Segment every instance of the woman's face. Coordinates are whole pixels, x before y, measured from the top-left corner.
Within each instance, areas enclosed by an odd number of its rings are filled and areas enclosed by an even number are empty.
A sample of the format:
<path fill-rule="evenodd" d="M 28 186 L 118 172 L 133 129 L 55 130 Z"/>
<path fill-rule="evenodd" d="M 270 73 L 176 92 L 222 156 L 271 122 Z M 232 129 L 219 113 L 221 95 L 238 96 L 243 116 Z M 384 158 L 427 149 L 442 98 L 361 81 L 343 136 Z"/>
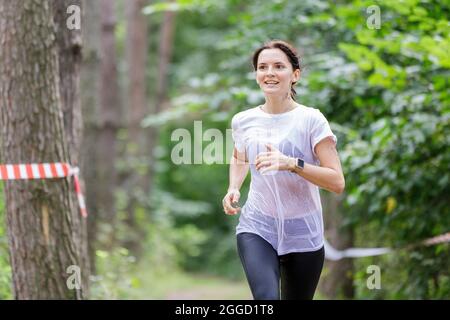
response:
<path fill-rule="evenodd" d="M 256 75 L 256 81 L 265 94 L 282 96 L 290 93 L 292 82 L 298 81 L 300 74 L 300 70 L 293 70 L 292 66 L 284 52 L 277 48 L 272 49 L 265 49 L 259 53 Z"/>

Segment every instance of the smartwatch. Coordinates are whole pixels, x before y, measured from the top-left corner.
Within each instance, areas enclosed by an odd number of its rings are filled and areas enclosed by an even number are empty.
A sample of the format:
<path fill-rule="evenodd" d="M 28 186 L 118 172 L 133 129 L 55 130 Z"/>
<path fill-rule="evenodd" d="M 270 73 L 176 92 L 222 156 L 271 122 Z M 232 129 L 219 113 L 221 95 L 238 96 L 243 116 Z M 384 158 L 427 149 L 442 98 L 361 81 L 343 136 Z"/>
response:
<path fill-rule="evenodd" d="M 304 168 L 304 160 L 300 158 L 296 158 L 295 160 L 296 160 L 295 164 L 295 168 L 297 168 L 301 170 L 305 169 Z"/>

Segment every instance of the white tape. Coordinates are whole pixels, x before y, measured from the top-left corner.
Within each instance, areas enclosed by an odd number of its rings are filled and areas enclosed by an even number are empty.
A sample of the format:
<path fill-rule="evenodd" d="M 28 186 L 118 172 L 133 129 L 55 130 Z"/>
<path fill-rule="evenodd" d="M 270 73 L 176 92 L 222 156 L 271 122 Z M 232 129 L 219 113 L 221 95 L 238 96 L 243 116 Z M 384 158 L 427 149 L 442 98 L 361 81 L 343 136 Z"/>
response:
<path fill-rule="evenodd" d="M 43 164 L 44 171 L 46 176 L 52 176 L 51 167 L 50 169 L 50 164 L 46 163 Z"/>
<path fill-rule="evenodd" d="M 27 175 L 26 166 L 22 164 L 20 164 L 19 167 L 20 175 L 23 176 Z"/>
<path fill-rule="evenodd" d="M 336 261 L 340 260 L 344 258 L 354 258 L 383 255 L 392 251 L 392 249 L 388 248 L 351 248 L 343 250 L 338 250 L 334 248 L 330 245 L 326 239 L 324 239 L 325 254 L 325 258 L 332 261 Z"/>
<path fill-rule="evenodd" d="M 15 173 L 14 175 L 13 165 L 6 165 L 7 172 L 9 177 L 11 177 L 11 179 L 15 179 Z"/>
<path fill-rule="evenodd" d="M 55 166 L 58 178 L 59 177 L 65 177 L 64 170 L 63 172 L 62 164 L 60 163 L 55 163 Z"/>
<path fill-rule="evenodd" d="M 40 175 L 38 167 L 38 164 L 31 164 L 32 172 L 35 179 L 39 179 L 41 178 Z"/>

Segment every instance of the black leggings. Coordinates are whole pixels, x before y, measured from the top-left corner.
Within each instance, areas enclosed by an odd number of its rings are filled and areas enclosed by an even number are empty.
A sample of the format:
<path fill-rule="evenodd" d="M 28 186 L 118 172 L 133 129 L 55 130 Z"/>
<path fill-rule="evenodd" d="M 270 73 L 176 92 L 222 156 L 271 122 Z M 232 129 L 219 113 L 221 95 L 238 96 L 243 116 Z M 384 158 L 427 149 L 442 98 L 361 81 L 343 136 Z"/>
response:
<path fill-rule="evenodd" d="M 311 252 L 307 252 L 291 253 L 279 256 L 271 244 L 258 235 L 251 233 L 241 233 L 237 235 L 237 246 L 240 258 L 252 293 L 254 300 L 280 300 L 280 273 L 281 275 L 281 299 L 286 300 L 312 300 L 320 277 L 324 261 L 324 248 Z"/>

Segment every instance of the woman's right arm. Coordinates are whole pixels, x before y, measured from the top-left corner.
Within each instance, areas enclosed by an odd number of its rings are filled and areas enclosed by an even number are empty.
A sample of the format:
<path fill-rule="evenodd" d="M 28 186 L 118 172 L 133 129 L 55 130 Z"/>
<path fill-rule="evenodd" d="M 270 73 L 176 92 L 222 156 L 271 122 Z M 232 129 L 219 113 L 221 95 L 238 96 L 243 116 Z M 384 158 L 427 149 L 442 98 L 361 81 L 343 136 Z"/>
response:
<path fill-rule="evenodd" d="M 248 173 L 249 169 L 249 163 L 248 163 L 245 151 L 240 153 L 235 147 L 230 161 L 229 182 L 229 187 L 223 201 L 224 213 L 231 215 L 235 215 L 240 211 L 241 207 L 233 207 L 231 203 L 235 204 L 239 201 L 240 195 L 239 191 Z"/>

